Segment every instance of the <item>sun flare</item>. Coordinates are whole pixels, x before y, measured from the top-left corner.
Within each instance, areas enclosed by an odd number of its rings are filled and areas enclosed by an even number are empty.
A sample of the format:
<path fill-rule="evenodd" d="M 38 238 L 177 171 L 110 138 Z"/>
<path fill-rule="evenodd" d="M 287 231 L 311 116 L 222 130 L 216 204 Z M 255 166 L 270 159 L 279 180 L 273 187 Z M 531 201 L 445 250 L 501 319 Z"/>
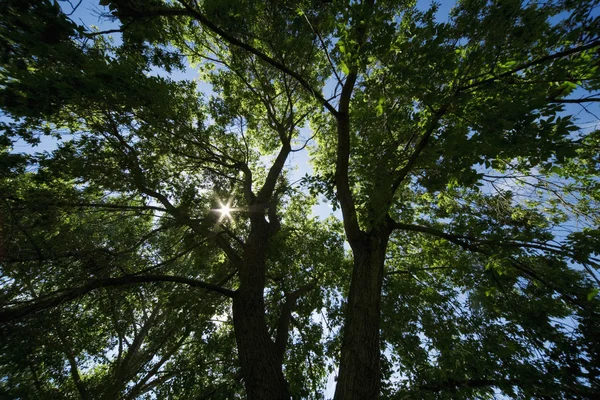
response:
<path fill-rule="evenodd" d="M 230 205 L 225 204 L 227 205 L 222 205 L 220 209 L 218 210 L 221 214 L 225 216 L 230 217 L 231 209 L 229 206 Z"/>
<path fill-rule="evenodd" d="M 224 220 L 222 219 L 227 219 L 231 221 L 232 219 L 231 213 L 233 209 L 231 206 L 231 200 L 228 200 L 227 203 L 219 202 L 221 207 L 215 210 L 220 213 L 220 216 L 219 221 Z"/>

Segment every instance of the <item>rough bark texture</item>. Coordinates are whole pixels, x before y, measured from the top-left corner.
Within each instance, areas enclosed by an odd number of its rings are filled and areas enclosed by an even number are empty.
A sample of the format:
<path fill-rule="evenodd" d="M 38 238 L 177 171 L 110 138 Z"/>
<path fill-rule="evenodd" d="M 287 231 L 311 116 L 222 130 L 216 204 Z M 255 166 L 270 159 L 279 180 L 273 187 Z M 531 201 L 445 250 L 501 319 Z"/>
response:
<path fill-rule="evenodd" d="M 377 399 L 380 391 L 380 310 L 385 254 L 389 236 L 389 232 L 378 232 L 367 234 L 362 242 L 353 246 L 354 258 L 354 265 L 350 290 L 346 312 L 346 317 L 338 379 L 334 400 L 367 399 Z"/>
<path fill-rule="evenodd" d="M 266 235 L 267 224 L 261 223 L 261 227 L 253 231 L 250 235 L 244 251 L 243 264 L 239 272 L 240 286 L 233 300 L 233 315 L 234 327 L 240 363 L 248 400 L 281 400 L 290 398 L 286 380 L 283 373 L 281 360 L 278 356 L 276 346 L 270 336 L 265 318 L 265 307 L 263 293 L 265 285 L 265 265 Z"/>

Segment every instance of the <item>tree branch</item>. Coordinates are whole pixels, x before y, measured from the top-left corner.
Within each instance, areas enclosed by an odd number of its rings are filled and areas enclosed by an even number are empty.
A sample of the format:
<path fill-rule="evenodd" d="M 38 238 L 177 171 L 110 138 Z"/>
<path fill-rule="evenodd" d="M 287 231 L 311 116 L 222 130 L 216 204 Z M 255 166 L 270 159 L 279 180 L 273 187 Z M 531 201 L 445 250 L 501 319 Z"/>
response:
<path fill-rule="evenodd" d="M 68 339 L 66 335 L 65 336 L 61 329 L 57 324 L 54 328 L 57 335 L 63 347 L 63 351 L 68 361 L 71 377 L 76 388 L 79 393 L 82 400 L 89 400 L 89 395 L 85 385 L 81 378 L 77 364 L 75 355 L 72 350 L 73 346 Z"/>
<path fill-rule="evenodd" d="M 362 236 L 357 217 L 356 209 L 349 182 L 350 135 L 350 129 L 349 106 L 353 89 L 357 79 L 357 73 L 355 69 L 348 74 L 342 89 L 339 104 L 339 110 L 336 116 L 337 122 L 337 152 L 335 176 L 335 180 L 337 191 L 337 197 L 340 203 L 343 216 L 343 224 L 351 246 L 355 246 Z"/>
<path fill-rule="evenodd" d="M 322 94 L 318 92 L 299 74 L 250 45 L 243 42 L 217 26 L 197 10 L 190 5 L 185 1 L 181 0 L 177 0 L 186 10 L 165 10 L 168 14 L 161 14 L 162 10 L 155 11 L 156 15 L 187 15 L 194 18 L 211 31 L 233 45 L 241 48 L 256 56 L 270 65 L 295 79 L 314 97 L 335 116 L 337 113 L 336 109 L 324 98 Z"/>
<path fill-rule="evenodd" d="M 190 227 L 194 232 L 205 237 L 210 237 L 210 233 L 200 225 L 197 220 L 191 218 L 174 205 L 171 202 L 166 196 L 146 186 L 146 180 L 142 169 L 140 165 L 136 149 L 131 146 L 120 133 L 117 125 L 110 114 L 106 112 L 106 116 L 110 126 L 111 132 L 106 136 L 110 135 L 114 136 L 122 147 L 121 150 L 132 172 L 134 185 L 140 192 L 155 199 L 163 205 L 166 211 L 181 223 Z M 215 240 L 217 244 L 226 254 L 232 262 L 238 267 L 241 263 L 241 258 L 226 239 L 220 235 L 216 235 Z"/>
<path fill-rule="evenodd" d="M 533 66 L 537 65 L 573 54 L 581 52 L 600 46 L 600 40 L 597 40 L 586 45 L 576 47 L 552 54 L 547 55 L 538 59 L 521 64 L 510 70 L 487 79 L 482 80 L 460 88 L 458 91 L 462 91 L 466 90 L 495 81 L 501 78 L 506 77 Z"/>
<path fill-rule="evenodd" d="M 461 388 L 478 388 L 492 386 L 496 386 L 502 384 L 518 385 L 519 382 L 513 379 L 498 380 L 496 379 L 460 379 L 462 380 L 449 379 L 449 380 L 442 382 L 429 383 L 424 385 L 420 385 L 415 389 L 421 391 L 434 391 L 436 392 L 446 390 L 455 390 Z"/>
<path fill-rule="evenodd" d="M 433 133 L 438 126 L 440 120 L 445 113 L 449 105 L 445 105 L 436 111 L 427 130 L 421 139 L 417 144 L 406 165 L 394 174 L 394 180 L 392 188 L 392 193 L 394 193 L 411 170 L 417 161 L 418 157 L 427 145 L 430 138 Z"/>
<path fill-rule="evenodd" d="M 349 163 L 351 146 L 350 139 L 350 103 L 352 95 L 358 76 L 357 65 L 350 65 L 350 70 L 342 87 L 338 107 L 338 111 L 335 115 L 337 122 L 337 153 L 335 173 L 335 185 L 337 189 L 337 197 L 339 201 L 343 217 L 343 224 L 349 244 L 355 251 L 357 245 L 364 239 L 364 233 L 360 228 L 355 204 L 349 182 Z M 367 0 L 362 4 L 364 14 L 362 24 L 357 20 L 358 25 L 354 33 L 354 37 L 357 43 L 361 45 L 365 41 L 368 25 L 367 23 L 368 17 L 374 10 L 374 0 Z"/>
<path fill-rule="evenodd" d="M 551 103 L 557 103 L 572 104 L 576 104 L 592 102 L 600 102 L 600 98 L 590 97 L 586 97 L 588 98 L 574 99 L 555 99 L 548 101 Z"/>
<path fill-rule="evenodd" d="M 572 256 L 565 252 L 560 253 L 559 249 L 535 243 L 522 243 L 510 241 L 506 242 L 499 241 L 483 240 L 465 236 L 457 236 L 443 232 L 433 228 L 409 224 L 399 223 L 394 221 L 389 224 L 394 229 L 400 229 L 424 233 L 443 238 L 468 250 L 490 256 L 490 252 L 480 248 L 479 245 L 492 245 L 504 247 L 527 247 L 552 252 L 566 256 Z M 588 309 L 585 305 L 572 296 L 566 293 L 552 282 L 547 280 L 515 258 L 509 257 L 512 266 L 527 276 L 543 284 L 558 294 L 570 303 L 584 309 Z M 476 244 L 471 243 L 476 241 Z"/>
<path fill-rule="evenodd" d="M 288 338 L 289 328 L 291 318 L 291 314 L 295 307 L 298 299 L 299 298 L 306 293 L 314 289 L 316 285 L 315 281 L 301 287 L 295 291 L 286 295 L 286 299 L 282 307 L 280 316 L 278 320 L 275 344 L 275 348 L 281 363 L 282 362 L 286 347 Z"/>
<path fill-rule="evenodd" d="M 257 198 L 258 203 L 267 203 L 272 196 L 278 179 L 285 164 L 285 162 L 291 150 L 290 142 L 283 142 L 277 157 L 273 164 L 269 170 L 267 177 L 264 184 L 258 193 Z"/>
<path fill-rule="evenodd" d="M 48 294 L 23 306 L 0 309 L 0 324 L 24 317 L 37 312 L 57 306 L 63 303 L 77 299 L 97 289 L 111 287 L 126 286 L 147 283 L 169 282 L 185 284 L 189 286 L 208 290 L 231 298 L 235 295 L 235 291 L 210 283 L 195 279 L 178 276 L 166 275 L 148 275 L 144 276 L 127 276 L 116 278 L 110 278 L 94 280 L 82 286 L 66 289 L 62 289 Z"/>
<path fill-rule="evenodd" d="M 331 58 L 325 42 L 320 34 L 313 26 L 310 22 L 307 15 L 302 10 L 302 15 L 304 16 L 306 21 L 315 35 L 316 35 L 320 42 L 323 50 L 329 63 L 338 83 L 338 84 L 342 85 L 343 83 L 339 75 L 338 74 L 336 69 Z"/>
<path fill-rule="evenodd" d="M 392 229 L 397 229 L 413 231 L 430 234 L 431 235 L 441 237 L 451 242 L 464 247 L 474 243 L 478 245 L 485 245 L 502 247 L 523 248 L 529 248 L 549 252 L 575 259 L 577 258 L 573 254 L 559 246 L 545 243 L 533 242 L 524 242 L 512 240 L 493 240 L 477 238 L 469 236 L 451 234 L 438 230 L 434 228 L 404 223 L 392 222 Z"/>
<path fill-rule="evenodd" d="M 161 306 L 158 302 L 154 307 L 151 314 L 143 324 L 140 329 L 135 335 L 131 344 L 127 349 L 125 356 L 120 363 L 117 364 L 114 373 L 112 385 L 114 390 L 125 386 L 131 377 L 135 375 L 133 360 L 137 359 L 141 348 L 156 320 L 161 310 Z"/>

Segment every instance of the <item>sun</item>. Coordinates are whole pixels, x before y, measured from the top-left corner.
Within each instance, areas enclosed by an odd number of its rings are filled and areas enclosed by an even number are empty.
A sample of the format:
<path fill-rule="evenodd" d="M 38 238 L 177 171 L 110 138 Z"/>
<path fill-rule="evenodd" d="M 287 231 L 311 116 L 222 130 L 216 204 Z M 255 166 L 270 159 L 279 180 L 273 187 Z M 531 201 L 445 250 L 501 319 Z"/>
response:
<path fill-rule="evenodd" d="M 236 224 L 235 223 L 232 213 L 243 211 L 243 209 L 234 207 L 232 205 L 234 199 L 230 198 L 225 201 L 217 199 L 218 207 L 210 209 L 211 211 L 219 214 L 218 224 L 225 223 L 223 222 L 228 221 L 232 224 Z"/>
<path fill-rule="evenodd" d="M 222 205 L 220 209 L 218 211 L 223 215 L 227 217 L 230 217 L 231 215 L 231 208 L 228 206 L 230 205 L 224 204 L 226 205 Z"/>
<path fill-rule="evenodd" d="M 216 211 L 220 213 L 220 216 L 219 221 L 223 220 L 224 219 L 232 220 L 231 213 L 232 209 L 231 204 L 231 200 L 228 200 L 227 203 L 223 204 L 224 203 L 220 201 L 220 208 L 216 209 Z"/>

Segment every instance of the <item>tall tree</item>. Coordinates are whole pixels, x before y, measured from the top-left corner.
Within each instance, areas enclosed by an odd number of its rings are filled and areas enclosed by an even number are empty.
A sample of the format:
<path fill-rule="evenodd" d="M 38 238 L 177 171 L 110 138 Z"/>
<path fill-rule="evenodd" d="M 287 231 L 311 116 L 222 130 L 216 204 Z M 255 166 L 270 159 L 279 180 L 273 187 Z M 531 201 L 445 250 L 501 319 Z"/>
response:
<path fill-rule="evenodd" d="M 181 68 L 180 54 L 165 48 L 159 36 L 152 46 L 144 43 L 146 31 L 128 33 L 117 47 L 96 33 L 85 33 L 68 20 L 54 4 L 36 2 L 23 5 L 6 5 L 7 76 L 4 107 L 16 121 L 4 124 L 8 138 L 17 130 L 32 140 L 39 128 L 58 136 L 67 135 L 54 152 L 16 160 L 6 179 L 4 195 L 7 230 L 6 254 L 7 300 L 18 304 L 1 313 L 4 320 L 11 320 L 73 300 L 95 290 L 157 282 L 169 282 L 199 288 L 232 299 L 232 321 L 240 367 L 248 398 L 289 398 L 289 391 L 282 367 L 289 335 L 291 314 L 316 285 L 316 280 L 339 262 L 343 251 L 340 242 L 324 257 L 312 250 L 292 260 L 284 249 L 292 245 L 289 238 L 296 230 L 305 232 L 303 248 L 311 250 L 310 241 L 337 240 L 315 221 L 299 220 L 303 209 L 311 203 L 294 194 L 283 173 L 287 157 L 295 149 L 292 142 L 313 107 L 305 101 L 311 98 L 284 74 L 264 67 L 258 59 L 221 48 L 218 42 L 206 46 L 228 69 L 211 72 L 206 78 L 220 96 L 204 102 L 192 82 L 178 82 L 150 74 L 151 67 Z M 151 297 L 142 303 L 116 302 L 110 310 L 94 309 L 99 315 L 113 315 L 103 349 L 109 370 L 82 376 L 87 349 L 72 349 L 67 331 L 63 347 L 72 368 L 72 378 L 82 397 L 138 397 L 167 379 L 179 378 L 179 368 L 162 368 L 178 352 L 186 351 L 186 339 L 192 335 L 202 335 L 209 316 L 227 312 L 222 303 L 207 302 L 199 325 L 174 316 L 195 312 L 186 301 L 181 305 L 172 294 L 153 291 L 139 296 Z M 60 27 L 59 47 L 49 48 L 39 41 L 51 25 Z M 286 203 L 288 224 L 283 232 L 277 207 Z M 271 291 L 270 318 L 267 322 L 264 291 Z M 287 257 L 277 257 L 269 248 L 274 240 Z M 264 169 L 260 157 L 275 153 L 271 165 Z M 87 221 L 86 209 L 100 210 L 99 218 Z M 131 320 L 118 316 L 127 306 L 134 309 Z M 308 56 L 300 45 L 295 54 L 287 54 L 290 59 Z M 28 293 L 22 292 L 23 279 L 34 282 Z M 115 358 L 106 355 L 106 347 L 117 346 Z M 60 275 L 53 275 L 58 263 L 63 264 Z M 185 44 L 185 33 L 173 37 Z M 276 274 L 280 262 L 288 265 Z M 273 282 L 267 286 L 268 268 Z M 25 171 L 26 165 L 36 168 L 34 172 Z M 46 222 L 48 212 L 57 216 Z M 9 161 L 16 155 L 4 152 Z M 81 219 L 70 215 L 85 212 Z M 310 301 L 319 302 L 320 292 Z M 298 325 L 312 325 L 308 319 Z M 102 381 L 98 389 L 92 380 Z M 221 304 L 218 310 L 208 304 Z"/>
<path fill-rule="evenodd" d="M 583 129 L 564 104 L 578 104 L 585 110 L 598 101 L 598 1 L 459 1 L 444 22 L 435 3 L 428 8 L 411 1 L 170 2 L 100 1 L 118 28 L 92 33 L 70 20 L 55 2 L 5 2 L 2 23 L 2 108 L 13 120 L 4 122 L 3 183 L 3 318 L 9 343 L 3 349 L 4 391 L 14 396 L 58 396 L 75 392 L 82 398 L 136 398 L 152 391 L 160 397 L 232 397 L 241 378 L 247 398 L 321 397 L 328 362 L 338 366 L 335 399 L 394 398 L 482 398 L 498 392 L 517 398 L 591 398 L 599 389 L 599 300 L 598 131 Z M 311 150 L 315 173 L 303 180 L 313 199 L 299 193 L 287 180 L 285 162 L 297 148 L 308 122 L 316 143 Z M 348 269 L 336 225 L 303 218 L 319 194 L 341 209 L 344 233 L 352 254 Z M 53 153 L 22 156 L 8 149 L 16 137 L 33 143 L 40 134 L 55 135 L 60 143 Z M 206 102 L 193 83 L 165 78 L 173 69 L 183 69 L 185 58 L 196 65 L 215 95 Z M 210 318 L 230 314 L 222 296 L 231 299 L 231 325 L 217 328 Z M 22 335 L 37 326 L 34 345 L 23 344 Z M 78 314 L 90 316 L 95 329 L 75 321 Z M 112 44 L 105 35 L 120 32 L 122 43 Z M 329 315 L 314 318 L 324 306 Z M 233 339 L 238 361 L 232 363 Z"/>

